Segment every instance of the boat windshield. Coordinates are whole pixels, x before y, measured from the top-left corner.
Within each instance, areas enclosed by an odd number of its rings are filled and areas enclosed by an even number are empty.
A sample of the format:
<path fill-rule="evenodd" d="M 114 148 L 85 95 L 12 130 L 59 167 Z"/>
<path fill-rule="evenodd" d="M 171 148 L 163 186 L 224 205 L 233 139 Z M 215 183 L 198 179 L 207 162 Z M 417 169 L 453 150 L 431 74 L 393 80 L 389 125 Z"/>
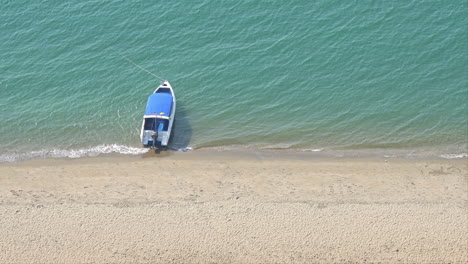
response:
<path fill-rule="evenodd" d="M 167 131 L 168 125 L 168 121 L 167 119 L 155 118 L 145 118 L 144 130 L 163 131 Z"/>

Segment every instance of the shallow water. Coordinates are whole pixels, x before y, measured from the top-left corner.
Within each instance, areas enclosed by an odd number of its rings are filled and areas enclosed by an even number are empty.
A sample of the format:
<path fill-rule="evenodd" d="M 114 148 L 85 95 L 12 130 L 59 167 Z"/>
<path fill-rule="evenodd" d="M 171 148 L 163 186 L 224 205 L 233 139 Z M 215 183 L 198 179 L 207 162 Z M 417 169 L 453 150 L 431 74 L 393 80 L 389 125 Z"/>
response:
<path fill-rule="evenodd" d="M 467 7 L 465 1 L 437 2 L 376 2 L 304 1 L 287 4 L 269 1 L 240 1 L 232 4 L 209 1 L 181 1 L 169 4 L 138 1 L 109 2 L 81 1 L 77 3 L 33 3 L 25 1 L 7 1 L 1 6 L 0 64 L 0 160 L 7 161 L 48 156 L 84 156 L 110 152 L 141 154 L 138 132 L 147 97 L 159 83 L 154 77 L 127 62 L 124 57 L 169 80 L 176 92 L 178 106 L 172 148 L 282 148 L 300 150 L 330 150 L 381 149 L 385 152 L 428 153 L 438 156 L 445 155 L 464 156 L 467 151 L 468 52 Z"/>

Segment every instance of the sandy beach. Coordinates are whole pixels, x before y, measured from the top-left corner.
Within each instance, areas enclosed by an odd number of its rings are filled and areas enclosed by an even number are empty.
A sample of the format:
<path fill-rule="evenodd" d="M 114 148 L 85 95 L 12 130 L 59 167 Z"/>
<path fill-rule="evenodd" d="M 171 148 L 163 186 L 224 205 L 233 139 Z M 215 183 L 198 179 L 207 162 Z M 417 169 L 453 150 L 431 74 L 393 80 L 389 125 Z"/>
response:
<path fill-rule="evenodd" d="M 339 159 L 282 156 L 229 154 L 196 150 L 186 153 L 174 152 L 158 157 L 118 157 L 110 156 L 93 158 L 42 160 L 0 164 L 0 263 L 468 263 L 467 172 L 467 160 Z"/>

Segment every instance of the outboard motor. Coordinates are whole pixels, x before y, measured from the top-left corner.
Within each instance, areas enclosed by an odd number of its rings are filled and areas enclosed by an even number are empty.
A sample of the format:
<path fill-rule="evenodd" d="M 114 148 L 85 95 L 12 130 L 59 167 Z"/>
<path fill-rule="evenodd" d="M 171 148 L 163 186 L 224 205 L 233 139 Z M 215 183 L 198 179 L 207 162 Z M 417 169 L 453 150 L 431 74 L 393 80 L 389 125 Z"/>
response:
<path fill-rule="evenodd" d="M 153 148 L 156 147 L 156 143 L 158 138 L 158 132 L 157 131 L 151 136 L 153 140 Z"/>

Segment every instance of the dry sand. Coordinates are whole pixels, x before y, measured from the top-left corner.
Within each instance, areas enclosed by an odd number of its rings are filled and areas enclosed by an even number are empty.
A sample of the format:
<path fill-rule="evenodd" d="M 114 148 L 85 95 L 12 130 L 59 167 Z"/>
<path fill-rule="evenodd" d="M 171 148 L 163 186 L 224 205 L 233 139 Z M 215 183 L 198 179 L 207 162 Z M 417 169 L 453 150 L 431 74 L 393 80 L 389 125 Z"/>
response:
<path fill-rule="evenodd" d="M 179 153 L 161 158 L 100 157 L 71 160 L 40 160 L 0 165 L 0 263 L 250 263 L 468 263 L 467 160 L 410 160 L 279 158 L 272 157 L 207 154 L 200 151 L 188 153 Z"/>

